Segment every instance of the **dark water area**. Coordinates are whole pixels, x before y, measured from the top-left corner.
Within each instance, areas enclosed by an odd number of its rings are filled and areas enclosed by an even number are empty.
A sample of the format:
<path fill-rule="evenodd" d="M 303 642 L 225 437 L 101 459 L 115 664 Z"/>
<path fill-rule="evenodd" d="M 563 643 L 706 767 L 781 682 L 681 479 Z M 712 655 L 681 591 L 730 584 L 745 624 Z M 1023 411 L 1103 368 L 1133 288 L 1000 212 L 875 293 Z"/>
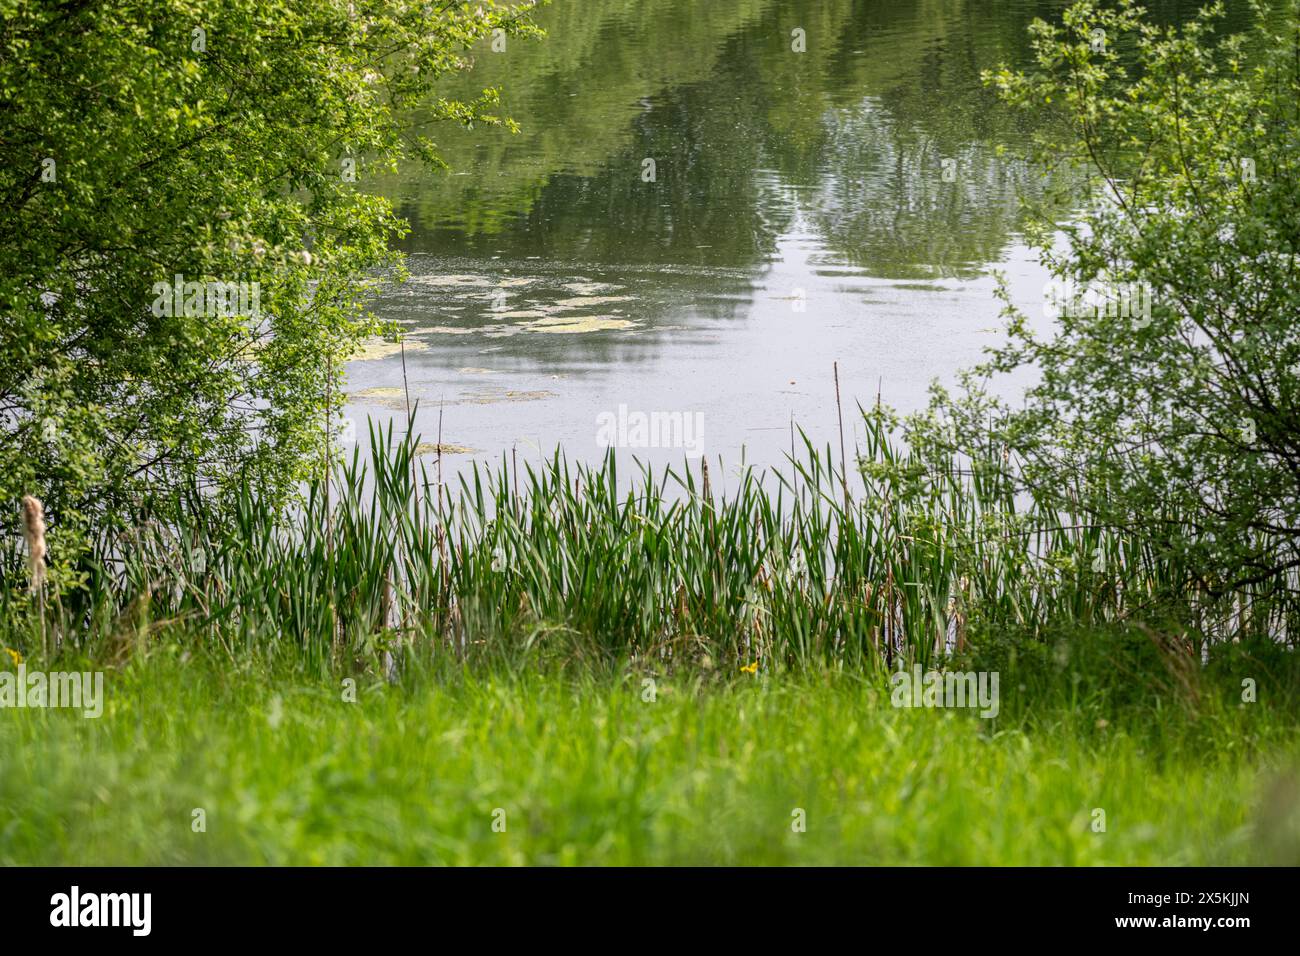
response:
<path fill-rule="evenodd" d="M 382 296 L 377 311 L 407 330 L 406 371 L 411 398 L 421 402 L 417 428 L 432 442 L 441 409 L 447 469 L 512 451 L 533 460 L 560 445 L 571 459 L 594 461 L 613 435 L 620 454 L 662 464 L 702 453 L 726 463 L 779 464 L 789 449 L 792 420 L 821 445 L 837 439 L 832 363 L 838 362 L 851 443 L 854 402 L 884 401 L 904 411 L 922 408 L 932 380 L 948 383 L 1000 337 L 994 271 L 1005 274 L 1015 303 L 1039 317 L 1046 275 L 1020 240 L 1020 197 L 1039 195 L 1045 183 L 1023 158 L 1038 117 L 1003 107 L 980 82 L 980 70 L 1031 62 L 1027 26 L 1034 17 L 1057 18 L 1067 3 L 1026 0 L 557 0 L 537 16 L 549 37 L 475 49 L 474 68 L 447 88 L 447 95 L 470 96 L 487 85 L 502 88 L 502 108 L 521 129 L 428 127 L 449 169 L 404 169 L 380 186 L 413 228 L 401 244 L 413 277 Z M 404 418 L 402 361 L 384 349 L 349 366 L 350 417 Z M 1166 23 L 1189 17 L 1196 4 L 1155 3 L 1148 6 Z M 638 420 L 662 428 L 672 448 L 639 444 Z"/>

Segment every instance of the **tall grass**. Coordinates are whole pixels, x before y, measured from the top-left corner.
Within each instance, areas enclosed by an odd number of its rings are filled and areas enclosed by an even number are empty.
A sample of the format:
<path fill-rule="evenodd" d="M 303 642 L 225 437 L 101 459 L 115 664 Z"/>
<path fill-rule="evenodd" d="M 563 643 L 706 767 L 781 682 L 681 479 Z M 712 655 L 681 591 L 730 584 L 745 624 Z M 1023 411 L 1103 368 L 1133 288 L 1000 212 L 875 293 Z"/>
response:
<path fill-rule="evenodd" d="M 6 644 L 34 650 L 41 620 L 72 650 L 111 660 L 149 642 L 162 622 L 184 620 L 189 634 L 231 655 L 286 649 L 320 670 L 390 654 L 456 655 L 469 660 L 534 654 L 553 659 L 632 660 L 650 667 L 715 666 L 891 668 L 901 660 L 926 664 L 966 651 L 976 635 L 1015 633 L 1031 641 L 1051 627 L 1139 619 L 1164 628 L 1171 642 L 1195 658 L 1217 641 L 1264 635 L 1289 641 L 1298 606 L 1286 582 L 1263 583 L 1227 599 L 1198 594 L 1191 570 L 1142 539 L 1110 533 L 1020 487 L 1002 449 L 989 446 L 968 457 L 924 457 L 894 439 L 884 411 L 862 411 L 867 433 L 848 470 L 802 435 L 802 453 L 781 470 L 744 470 L 732 490 L 715 494 L 701 468 L 642 469 L 623 481 L 612 453 L 593 468 L 571 464 L 558 453 L 538 465 L 474 467 L 448 488 L 431 479 L 415 435 L 371 424 L 370 452 L 336 464 L 331 482 L 313 481 L 294 510 L 277 513 L 246 492 L 227 522 L 196 513 L 177 525 L 146 521 L 101 543 L 81 585 L 39 614 L 21 586 L 21 549 L 15 544 L 0 559 L 7 580 L 0 592 L 0 631 Z"/>
<path fill-rule="evenodd" d="M 1047 865 L 1295 864 L 1300 861 L 1300 818 L 1295 799 L 1299 750 L 1293 715 L 1268 703 L 1226 711 L 1211 743 L 1186 734 L 1176 718 L 1119 723 L 1097 730 L 1091 713 L 1055 710 L 1052 725 L 1021 728 L 1004 713 L 993 726 L 967 714 L 892 708 L 856 674 L 812 674 L 708 683 L 690 672 L 660 680 L 657 701 L 645 702 L 637 684 L 570 674 L 470 670 L 446 660 L 429 681 L 407 671 L 398 687 L 362 680 L 356 704 L 340 700 L 340 682 L 254 661 L 228 663 L 168 647 L 113 672 L 105 720 L 34 708 L 7 711 L 0 726 L 0 865 L 498 864 Z M 1108 814 L 1107 833 L 1092 832 L 1094 807 Z M 207 831 L 192 832 L 192 809 L 205 808 Z M 792 832 L 792 809 L 806 810 L 808 830 Z M 494 809 L 506 811 L 507 832 L 493 832 Z"/>

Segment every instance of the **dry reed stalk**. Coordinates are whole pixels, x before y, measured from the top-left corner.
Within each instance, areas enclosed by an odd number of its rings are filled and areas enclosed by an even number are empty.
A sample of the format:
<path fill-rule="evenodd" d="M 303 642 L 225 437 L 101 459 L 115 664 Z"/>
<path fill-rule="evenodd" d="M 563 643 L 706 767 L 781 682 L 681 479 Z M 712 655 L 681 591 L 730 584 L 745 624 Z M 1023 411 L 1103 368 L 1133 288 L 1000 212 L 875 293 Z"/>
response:
<path fill-rule="evenodd" d="M 956 653 L 960 655 L 965 651 L 967 644 L 967 626 L 965 608 L 969 606 L 969 579 L 965 576 L 961 576 L 959 583 L 959 592 L 956 610 L 954 615 L 955 627 Z"/>
<path fill-rule="evenodd" d="M 870 638 L 873 649 L 878 658 L 881 653 L 882 638 L 881 625 L 876 626 L 870 629 Z M 873 609 L 873 588 L 870 581 L 863 584 L 863 606 L 869 611 Z M 883 623 L 883 612 L 878 616 Z"/>
<path fill-rule="evenodd" d="M 332 420 L 332 352 L 327 358 L 326 400 L 325 419 L 326 428 L 323 455 L 325 510 L 327 533 L 326 545 L 328 553 L 333 556 L 333 535 L 331 501 Z"/>
<path fill-rule="evenodd" d="M 845 448 L 843 420 L 840 390 L 838 375 L 838 361 L 833 363 L 833 372 L 839 429 L 839 437 L 841 449 L 841 476 L 846 513 L 852 507 L 847 482 L 847 462 Z"/>
<path fill-rule="evenodd" d="M 46 528 L 42 501 L 33 496 L 27 495 L 22 498 L 24 534 L 28 548 L 28 560 L 30 576 L 30 593 L 38 596 L 43 590 L 46 572 L 46 557 L 47 551 L 45 539 Z"/>
<path fill-rule="evenodd" d="M 398 339 L 401 352 L 401 358 L 403 385 L 405 400 L 405 408 L 408 425 L 408 430 L 413 427 L 413 420 L 411 416 L 411 407 L 408 378 L 405 357 L 404 334 L 398 332 Z M 411 468 L 411 478 L 413 493 L 413 505 L 417 515 L 419 510 L 420 492 L 416 469 L 416 457 L 412 455 L 410 464 Z"/>
<path fill-rule="evenodd" d="M 393 621 L 393 564 L 387 564 L 383 569 L 383 588 L 380 594 L 380 631 L 387 631 Z M 383 678 L 387 683 L 394 684 L 398 678 L 398 668 L 393 657 L 393 648 L 384 648 L 383 653 Z"/>
<path fill-rule="evenodd" d="M 379 630 L 387 630 L 391 624 L 393 599 L 392 572 L 392 566 L 389 564 L 385 566 L 381 597 L 379 621 Z"/>
<path fill-rule="evenodd" d="M 45 619 L 45 589 L 47 548 L 45 538 L 46 528 L 42 501 L 31 495 L 22 497 L 23 531 L 28 549 L 28 561 L 30 578 L 29 585 L 30 593 L 36 600 L 40 625 L 42 647 L 48 657 L 48 652 Z"/>
<path fill-rule="evenodd" d="M 393 597 L 392 576 L 392 567 L 390 563 L 385 568 L 381 595 L 380 618 L 379 622 L 381 633 L 390 630 L 392 612 Z M 385 646 L 382 659 L 384 680 L 391 684 L 396 682 L 397 676 L 397 669 L 393 652 L 391 647 Z M 384 639 L 388 640 L 391 635 L 385 634 Z"/>
<path fill-rule="evenodd" d="M 517 446 L 512 444 L 511 457 L 512 455 L 513 477 L 511 488 L 511 495 L 512 513 L 518 518 L 518 495 L 517 497 L 518 485 Z"/>
<path fill-rule="evenodd" d="M 334 536 L 331 491 L 332 427 L 332 401 L 333 355 L 331 351 L 327 357 L 326 408 L 326 428 L 323 454 L 327 562 L 329 569 L 329 603 L 332 626 L 332 639 L 333 651 L 336 658 L 341 651 L 342 645 L 339 621 L 333 595 L 334 581 Z"/>
<path fill-rule="evenodd" d="M 445 522 L 443 518 L 443 502 L 444 492 L 442 463 L 443 453 L 442 435 L 443 431 L 443 408 L 440 403 L 437 437 L 437 457 L 438 527 L 436 537 L 437 547 L 440 560 L 440 582 L 445 592 L 447 585 L 447 553 L 445 531 Z"/>

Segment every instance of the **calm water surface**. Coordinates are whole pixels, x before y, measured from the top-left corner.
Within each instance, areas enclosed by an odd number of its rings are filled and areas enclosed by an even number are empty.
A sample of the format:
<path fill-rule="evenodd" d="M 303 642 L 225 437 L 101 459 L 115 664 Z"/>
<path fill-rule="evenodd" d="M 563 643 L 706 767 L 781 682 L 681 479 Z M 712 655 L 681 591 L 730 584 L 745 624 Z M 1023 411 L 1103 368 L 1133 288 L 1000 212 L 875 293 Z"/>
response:
<path fill-rule="evenodd" d="M 836 439 L 832 362 L 838 362 L 846 411 L 877 396 L 903 410 L 923 407 L 931 381 L 949 382 L 996 340 L 1000 323 L 993 271 L 1006 273 L 1016 302 L 1039 316 L 1045 276 L 1019 240 L 1019 197 L 1042 189 L 1037 174 L 1020 159 L 1036 118 L 1002 108 L 979 82 L 980 69 L 1030 60 L 1025 28 L 1033 16 L 1054 17 L 1065 4 L 1027 0 L 557 0 L 538 17 L 549 38 L 476 50 L 474 71 L 447 91 L 463 96 L 490 84 L 503 88 L 503 109 L 522 130 L 430 128 L 450 168 L 441 174 L 412 169 L 380 184 L 413 228 L 402 244 L 413 277 L 381 298 L 377 312 L 407 328 L 406 368 L 412 398 L 421 400 L 418 429 L 433 442 L 441 407 L 444 443 L 464 449 L 443 461 L 451 471 L 516 450 L 530 461 L 560 445 L 572 460 L 599 458 L 597 419 L 604 412 L 700 414 L 703 453 L 728 463 L 780 464 L 795 421 L 820 445 Z M 391 355 L 349 365 L 350 417 L 403 418 L 401 360 Z M 619 451 L 658 464 L 682 461 L 683 449 Z M 1154 3 L 1164 19 L 1185 17 L 1193 4 Z M 804 31 L 806 52 L 794 52 L 795 29 Z"/>

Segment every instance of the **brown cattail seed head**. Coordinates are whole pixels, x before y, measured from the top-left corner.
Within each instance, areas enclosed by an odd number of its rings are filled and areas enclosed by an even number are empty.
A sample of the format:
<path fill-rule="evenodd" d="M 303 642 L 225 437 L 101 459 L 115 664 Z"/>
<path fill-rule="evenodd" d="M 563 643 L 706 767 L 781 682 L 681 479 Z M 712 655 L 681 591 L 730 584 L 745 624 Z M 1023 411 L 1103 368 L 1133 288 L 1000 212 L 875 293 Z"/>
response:
<path fill-rule="evenodd" d="M 28 545 L 31 580 L 31 588 L 34 593 L 43 586 L 45 576 L 45 558 L 47 553 L 45 539 L 46 529 L 42 502 L 32 495 L 23 496 L 22 504 L 24 527 L 24 536 Z"/>

